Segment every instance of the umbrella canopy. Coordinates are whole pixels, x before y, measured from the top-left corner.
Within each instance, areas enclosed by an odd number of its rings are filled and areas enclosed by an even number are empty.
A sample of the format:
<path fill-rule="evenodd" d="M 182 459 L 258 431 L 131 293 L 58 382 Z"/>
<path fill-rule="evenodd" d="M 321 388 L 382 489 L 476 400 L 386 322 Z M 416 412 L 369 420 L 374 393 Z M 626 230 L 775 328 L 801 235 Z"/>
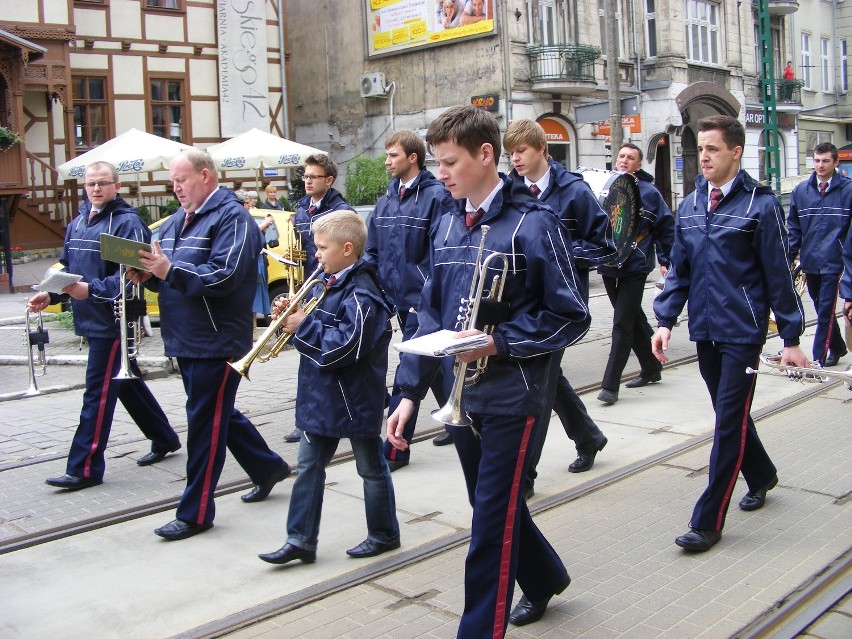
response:
<path fill-rule="evenodd" d="M 87 166 L 98 161 L 106 161 L 115 166 L 119 174 L 136 174 L 144 172 L 167 169 L 170 161 L 182 151 L 191 149 L 191 146 L 154 135 L 135 129 L 131 129 L 126 132 L 71 160 L 57 167 L 61 179 L 75 179 L 82 180 Z"/>
<path fill-rule="evenodd" d="M 221 170 L 280 168 L 303 166 L 308 155 L 326 154 L 326 152 L 318 149 L 287 140 L 278 136 L 253 128 L 248 131 L 207 149 L 217 166 Z"/>

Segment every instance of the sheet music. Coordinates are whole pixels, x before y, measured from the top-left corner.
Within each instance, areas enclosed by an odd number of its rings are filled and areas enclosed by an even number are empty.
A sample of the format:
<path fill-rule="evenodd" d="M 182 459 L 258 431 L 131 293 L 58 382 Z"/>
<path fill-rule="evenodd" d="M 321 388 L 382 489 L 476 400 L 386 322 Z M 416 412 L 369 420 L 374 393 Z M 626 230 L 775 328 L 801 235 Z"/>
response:
<path fill-rule="evenodd" d="M 41 291 L 58 294 L 62 294 L 62 289 L 81 280 L 83 276 L 60 271 L 52 268 L 47 270 L 44 277 L 40 283 L 32 286 L 32 290 Z"/>
<path fill-rule="evenodd" d="M 452 355 L 473 350 L 488 345 L 488 335 L 483 333 L 460 338 L 456 338 L 457 332 L 445 329 L 396 344 L 393 347 L 400 352 L 426 356 L 439 357 Z"/>
<path fill-rule="evenodd" d="M 261 252 L 266 255 L 275 260 L 283 264 L 293 266 L 300 266 L 297 262 L 290 261 L 282 256 L 263 248 Z"/>

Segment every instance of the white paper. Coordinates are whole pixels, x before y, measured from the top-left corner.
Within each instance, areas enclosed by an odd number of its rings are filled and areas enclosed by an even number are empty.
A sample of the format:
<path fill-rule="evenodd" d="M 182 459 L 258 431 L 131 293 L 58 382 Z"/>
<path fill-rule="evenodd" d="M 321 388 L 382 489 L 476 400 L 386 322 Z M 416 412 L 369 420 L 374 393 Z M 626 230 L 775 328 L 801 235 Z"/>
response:
<path fill-rule="evenodd" d="M 297 262 L 290 261 L 282 256 L 263 248 L 261 252 L 266 255 L 279 262 L 286 265 L 295 266 L 300 266 Z"/>
<path fill-rule="evenodd" d="M 457 332 L 450 330 L 440 330 L 433 333 L 395 344 L 394 348 L 400 352 L 426 356 L 441 357 L 473 350 L 488 345 L 488 335 L 483 333 L 457 338 Z"/>
<path fill-rule="evenodd" d="M 60 294 L 64 288 L 81 280 L 82 276 L 52 269 L 48 269 L 42 281 L 38 284 L 32 286 L 33 290 Z"/>

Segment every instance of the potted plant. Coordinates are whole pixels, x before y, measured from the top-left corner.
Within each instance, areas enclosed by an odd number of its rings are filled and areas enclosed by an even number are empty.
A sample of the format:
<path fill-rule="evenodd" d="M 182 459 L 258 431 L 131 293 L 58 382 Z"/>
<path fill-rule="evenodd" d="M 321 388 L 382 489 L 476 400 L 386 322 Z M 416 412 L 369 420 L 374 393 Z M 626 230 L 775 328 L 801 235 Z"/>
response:
<path fill-rule="evenodd" d="M 13 130 L 3 126 L 0 126 L 0 151 L 6 151 L 16 144 L 22 141 L 22 138 Z"/>

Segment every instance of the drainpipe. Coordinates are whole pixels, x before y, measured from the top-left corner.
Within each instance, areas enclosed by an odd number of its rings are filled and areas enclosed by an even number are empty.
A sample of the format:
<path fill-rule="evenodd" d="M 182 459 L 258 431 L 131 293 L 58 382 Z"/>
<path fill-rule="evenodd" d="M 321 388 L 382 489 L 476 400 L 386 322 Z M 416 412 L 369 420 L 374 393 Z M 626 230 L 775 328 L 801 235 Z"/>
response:
<path fill-rule="evenodd" d="M 503 52 L 503 88 L 505 95 L 505 100 L 506 126 L 512 121 L 513 114 L 512 83 L 510 67 L 511 61 L 511 39 L 509 35 L 508 8 L 508 0 L 504 0 L 501 4 L 501 19 L 502 23 L 501 36 Z"/>
<path fill-rule="evenodd" d="M 285 44 L 283 0 L 277 0 L 278 18 L 278 28 L 281 83 L 282 103 L 282 128 L 283 134 L 286 139 L 290 138 L 289 124 L 288 91 L 285 58 Z"/>

